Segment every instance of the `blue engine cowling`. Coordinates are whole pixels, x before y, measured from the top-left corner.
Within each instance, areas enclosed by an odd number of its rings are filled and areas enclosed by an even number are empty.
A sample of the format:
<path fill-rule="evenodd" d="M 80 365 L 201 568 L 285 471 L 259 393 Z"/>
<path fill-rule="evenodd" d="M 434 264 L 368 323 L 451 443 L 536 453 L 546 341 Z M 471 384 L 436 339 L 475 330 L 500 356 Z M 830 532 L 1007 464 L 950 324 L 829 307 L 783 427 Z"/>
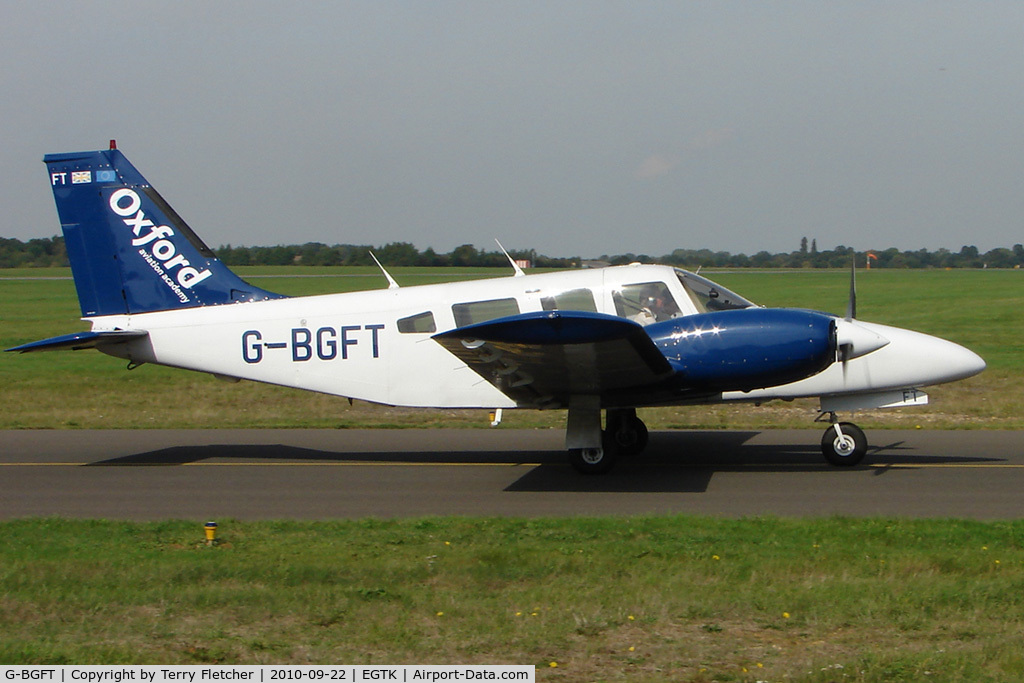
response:
<path fill-rule="evenodd" d="M 693 315 L 650 325 L 645 329 L 676 372 L 674 380 L 684 387 L 715 391 L 743 391 L 784 384 L 806 378 L 823 370 L 836 359 L 835 321 L 832 317 L 816 312 L 791 309 L 749 308 Z"/>

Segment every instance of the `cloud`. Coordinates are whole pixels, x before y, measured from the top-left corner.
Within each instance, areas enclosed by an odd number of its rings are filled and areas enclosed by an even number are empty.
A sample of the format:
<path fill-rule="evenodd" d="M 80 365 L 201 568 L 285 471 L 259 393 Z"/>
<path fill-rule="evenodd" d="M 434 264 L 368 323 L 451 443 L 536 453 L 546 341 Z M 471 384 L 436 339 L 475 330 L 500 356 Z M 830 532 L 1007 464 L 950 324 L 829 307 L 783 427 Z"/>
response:
<path fill-rule="evenodd" d="M 645 180 L 663 176 L 668 174 L 682 161 L 677 157 L 673 155 L 661 154 L 653 154 L 646 159 L 634 170 L 634 176 L 639 179 Z"/>
<path fill-rule="evenodd" d="M 724 128 L 710 129 L 690 139 L 688 145 L 688 149 L 695 150 L 703 150 L 718 147 L 735 139 L 736 135 L 734 128 L 722 127 Z"/>
<path fill-rule="evenodd" d="M 667 175 L 682 163 L 687 153 L 712 149 L 725 145 L 736 138 L 735 129 L 727 127 L 706 130 L 701 133 L 690 138 L 681 148 L 685 151 L 682 155 L 669 152 L 655 153 L 647 157 L 634 171 L 634 177 L 641 180 L 649 180 Z"/>

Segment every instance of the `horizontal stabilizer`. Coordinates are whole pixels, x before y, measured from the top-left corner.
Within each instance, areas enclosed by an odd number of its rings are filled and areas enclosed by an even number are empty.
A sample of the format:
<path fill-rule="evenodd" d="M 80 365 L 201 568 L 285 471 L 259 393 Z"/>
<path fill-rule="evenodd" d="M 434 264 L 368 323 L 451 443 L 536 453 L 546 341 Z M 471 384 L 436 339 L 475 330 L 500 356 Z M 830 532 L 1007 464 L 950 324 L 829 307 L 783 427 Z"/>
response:
<path fill-rule="evenodd" d="M 478 374 L 522 406 L 555 408 L 566 406 L 571 395 L 597 395 L 602 397 L 658 383 L 673 372 L 671 366 L 640 325 L 629 320 L 602 314 L 573 311 L 545 311 L 512 316 L 472 325 L 435 335 L 433 339 L 450 351 Z"/>
<path fill-rule="evenodd" d="M 22 353 L 40 351 L 73 350 L 87 349 L 127 342 L 148 336 L 148 332 L 140 330 L 118 330 L 94 332 L 90 331 L 67 334 L 6 349 L 9 352 L 18 352 Z"/>

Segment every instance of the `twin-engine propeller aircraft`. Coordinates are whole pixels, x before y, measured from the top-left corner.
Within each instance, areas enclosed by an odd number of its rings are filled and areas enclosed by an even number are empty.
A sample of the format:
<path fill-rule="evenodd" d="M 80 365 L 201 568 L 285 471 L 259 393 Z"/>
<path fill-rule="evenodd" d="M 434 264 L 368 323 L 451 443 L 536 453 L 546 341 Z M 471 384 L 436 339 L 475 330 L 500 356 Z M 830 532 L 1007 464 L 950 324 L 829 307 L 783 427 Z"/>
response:
<path fill-rule="evenodd" d="M 638 265 L 526 275 L 519 269 L 510 277 L 400 288 L 389 276 L 390 288 L 373 291 L 289 298 L 250 285 L 231 273 L 114 145 L 107 151 L 45 155 L 84 321 L 93 329 L 9 348 L 19 352 L 92 348 L 129 361 L 129 367 L 152 363 L 209 373 L 222 378 L 260 381 L 395 406 L 446 408 L 567 409 L 566 446 L 571 464 L 583 473 L 605 473 L 620 455 L 640 453 L 647 443 L 647 429 L 635 411 L 638 407 L 820 397 L 820 416 L 831 421 L 822 438 L 823 456 L 834 465 L 855 465 L 865 456 L 868 442 L 859 427 L 836 419 L 836 412 L 928 403 L 922 387 L 971 377 L 984 369 L 984 361 L 968 349 L 932 336 L 856 320 L 853 301 L 845 318 L 806 310 L 763 308 L 697 274 L 666 266 Z"/>

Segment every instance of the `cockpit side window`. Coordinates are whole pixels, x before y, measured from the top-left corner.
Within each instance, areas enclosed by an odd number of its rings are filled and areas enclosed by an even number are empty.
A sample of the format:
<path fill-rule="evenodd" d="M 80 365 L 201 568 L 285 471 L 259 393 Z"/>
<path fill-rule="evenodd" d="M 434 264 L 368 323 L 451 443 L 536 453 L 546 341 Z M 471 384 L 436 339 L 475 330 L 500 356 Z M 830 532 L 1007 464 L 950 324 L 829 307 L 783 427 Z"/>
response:
<path fill-rule="evenodd" d="M 746 299 L 715 283 L 700 276 L 681 270 L 676 270 L 677 277 L 700 313 L 746 308 L 756 306 Z"/>
<path fill-rule="evenodd" d="M 423 313 L 418 314 L 397 320 L 397 326 L 400 333 L 432 333 L 436 332 L 436 326 L 433 313 L 428 311 Z"/>
<path fill-rule="evenodd" d="M 627 318 L 644 325 L 671 319 L 682 315 L 666 283 L 660 282 L 648 282 L 625 285 L 613 292 L 613 299 L 617 314 L 621 317 Z"/>

